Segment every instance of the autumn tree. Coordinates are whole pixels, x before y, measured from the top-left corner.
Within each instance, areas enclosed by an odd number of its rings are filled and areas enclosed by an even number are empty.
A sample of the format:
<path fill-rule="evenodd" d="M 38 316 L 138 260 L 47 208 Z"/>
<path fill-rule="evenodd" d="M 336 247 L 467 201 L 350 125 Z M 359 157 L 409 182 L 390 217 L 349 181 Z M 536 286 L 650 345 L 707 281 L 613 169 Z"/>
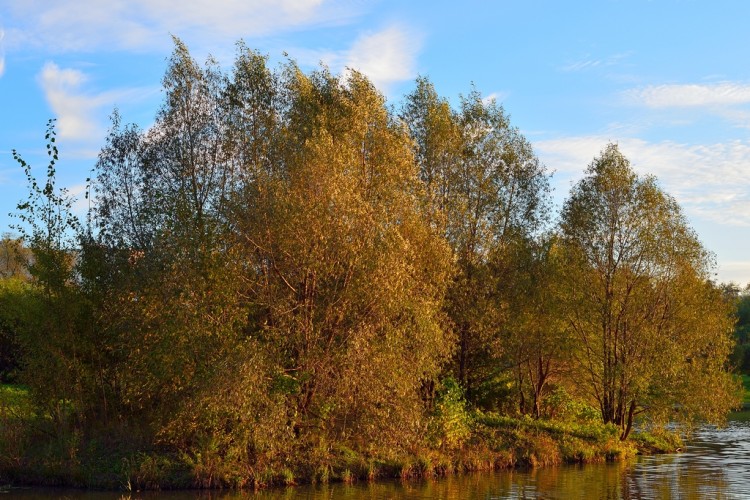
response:
<path fill-rule="evenodd" d="M 508 320 L 501 361 L 513 375 L 519 412 L 538 418 L 543 415 L 544 400 L 550 388 L 569 379 L 573 343 L 565 327 L 565 302 L 563 280 L 563 257 L 558 235 L 549 234 L 533 239 L 517 240 L 507 252 L 512 264 L 503 266 L 511 271 L 505 271 L 506 282 L 510 284 L 503 293 L 513 314 Z"/>
<path fill-rule="evenodd" d="M 407 133 L 386 107 L 384 98 L 364 76 L 352 71 L 344 80 L 322 69 L 307 76 L 292 62 L 273 72 L 264 57 L 240 44 L 231 74 L 220 73 L 211 60 L 201 68 L 178 40 L 164 80 L 165 102 L 152 128 L 144 132 L 116 121 L 96 168 L 95 239 L 106 264 L 95 282 L 109 284 L 101 307 L 114 351 L 118 353 L 111 389 L 125 418 L 141 418 L 160 441 L 190 453 L 198 461 L 219 454 L 242 464 L 282 460 L 301 446 L 325 450 L 325 442 L 346 442 L 364 448 L 388 444 L 403 447 L 420 440 L 428 417 L 419 390 L 436 377 L 453 348 L 450 331 L 443 328 L 443 298 L 451 264 L 447 245 L 431 224 Z"/>
<path fill-rule="evenodd" d="M 419 78 L 414 92 L 408 96 L 400 114 L 413 136 L 415 158 L 426 189 L 426 197 L 433 225 L 441 230 L 451 247 L 457 266 L 449 286 L 446 310 L 450 322 L 458 337 L 456 353 L 454 357 L 454 373 L 470 399 L 476 399 L 498 372 L 508 316 L 508 299 L 505 292 L 511 288 L 508 250 L 515 238 L 528 238 L 541 228 L 548 214 L 548 173 L 534 154 L 530 144 L 510 122 L 504 110 L 493 101 L 487 101 L 475 90 L 461 98 L 459 110 L 453 110 L 445 99 L 439 97 L 429 79 Z"/>
<path fill-rule="evenodd" d="M 252 161 L 235 217 L 248 259 L 253 263 L 247 278 L 258 334 L 278 359 L 279 379 L 287 387 L 294 430 L 299 437 L 310 436 L 312 431 L 340 440 L 369 438 L 372 445 L 383 440 L 412 440 L 419 435 L 419 423 L 424 418 L 418 391 L 423 380 L 435 377 L 451 346 L 438 320 L 448 265 L 446 247 L 426 223 L 420 196 L 421 188 L 412 159 L 409 138 L 389 114 L 384 99 L 366 78 L 354 71 L 343 82 L 324 70 L 307 76 L 292 66 L 286 68 L 286 95 L 290 97 L 279 133 L 285 142 L 270 170 Z"/>
<path fill-rule="evenodd" d="M 7 232 L 0 237 L 0 279 L 13 278 L 24 280 L 28 280 L 28 268 L 31 262 L 31 252 L 21 237 L 14 237 Z"/>
<path fill-rule="evenodd" d="M 735 307 L 736 312 L 735 339 L 736 343 L 731 358 L 732 364 L 737 371 L 744 374 L 750 373 L 750 334 L 750 288 L 746 285 L 743 289 L 736 283 L 730 282 L 721 285 L 725 299 Z"/>
<path fill-rule="evenodd" d="M 113 115 L 113 125 L 96 167 L 93 192 L 96 199 L 93 217 L 94 239 L 84 250 L 92 271 L 91 282 L 103 283 L 101 313 L 106 320 L 103 328 L 119 358 L 114 362 L 112 380 L 116 382 L 116 399 L 126 415 L 141 414 L 156 433 L 163 432 L 194 393 L 210 379 L 236 340 L 246 313 L 242 295 L 238 290 L 238 263 L 228 242 L 229 227 L 224 208 L 232 170 L 224 145 L 224 78 L 213 59 L 202 68 L 178 39 L 164 78 L 165 100 L 154 125 L 147 131 L 121 124 L 118 114 Z M 97 272 L 92 260 L 102 261 Z"/>
<path fill-rule="evenodd" d="M 31 251 L 24 243 L 22 238 L 14 237 L 6 233 L 0 239 L 0 381 L 10 381 L 16 378 L 21 361 L 19 329 L 23 323 L 25 300 L 29 286 L 29 277 L 28 268 L 31 262 Z"/>
<path fill-rule="evenodd" d="M 653 177 L 638 177 L 616 145 L 610 144 L 588 167 L 585 177 L 575 185 L 562 210 L 561 235 L 567 258 L 567 294 L 570 300 L 567 317 L 568 326 L 577 338 L 579 359 L 591 397 L 597 401 L 604 422 L 619 425 L 624 440 L 630 432 L 635 418 L 641 415 L 661 422 L 677 414 L 686 422 L 701 418 L 718 420 L 736 403 L 732 379 L 725 367 L 731 344 L 732 321 L 729 308 L 718 290 L 709 280 L 712 259 L 688 225 L 676 201 L 661 190 Z"/>

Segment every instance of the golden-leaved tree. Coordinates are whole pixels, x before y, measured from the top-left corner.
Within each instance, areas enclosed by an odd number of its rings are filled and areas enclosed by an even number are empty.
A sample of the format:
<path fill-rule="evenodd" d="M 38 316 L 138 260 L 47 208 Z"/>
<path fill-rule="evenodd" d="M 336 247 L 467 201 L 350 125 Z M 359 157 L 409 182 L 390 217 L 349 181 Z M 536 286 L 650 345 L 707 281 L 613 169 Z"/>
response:
<path fill-rule="evenodd" d="M 292 67 L 287 68 L 286 95 L 291 96 L 278 134 L 284 142 L 269 170 L 253 164 L 235 208 L 238 234 L 250 266 L 247 281 L 256 333 L 275 356 L 279 383 L 288 390 L 290 423 L 296 436 L 359 442 L 362 446 L 388 443 L 398 447 L 418 440 L 425 423 L 419 390 L 422 383 L 436 376 L 452 345 L 439 322 L 444 286 L 450 265 L 446 245 L 426 223 L 417 172 L 412 160 L 409 138 L 389 114 L 383 98 L 364 76 L 351 72 L 343 82 L 325 70 L 306 75 Z"/>
<path fill-rule="evenodd" d="M 470 400 L 491 405 L 497 396 L 494 386 L 499 373 L 503 371 L 503 356 L 512 316 L 521 313 L 510 309 L 511 296 L 519 284 L 514 283 L 514 249 L 519 241 L 531 240 L 543 226 L 548 216 L 549 173 L 536 157 L 530 144 L 510 121 L 503 109 L 493 101 L 485 101 L 476 89 L 461 98 L 459 110 L 453 110 L 446 99 L 440 98 L 428 79 L 419 78 L 415 89 L 406 99 L 400 114 L 413 139 L 414 154 L 425 189 L 431 224 L 441 232 L 450 245 L 456 266 L 449 284 L 445 309 L 449 323 L 458 336 L 452 371 Z"/>
<path fill-rule="evenodd" d="M 662 423 L 676 417 L 688 422 L 698 419 L 720 420 L 736 402 L 736 386 L 726 366 L 727 357 L 732 348 L 732 325 L 731 306 L 723 299 L 721 291 L 710 280 L 711 258 L 688 225 L 676 201 L 660 189 L 654 177 L 639 177 L 616 146 L 611 144 L 588 167 L 585 177 L 574 186 L 562 212 L 561 235 L 567 258 L 565 282 L 569 301 L 567 323 L 576 340 L 579 360 L 590 395 L 598 405 L 604 422 L 619 425 L 622 440 L 629 435 L 635 417 L 640 415 Z"/>
<path fill-rule="evenodd" d="M 431 225 L 408 134 L 387 108 L 383 97 L 364 76 L 352 71 L 342 79 L 323 70 L 304 75 L 292 62 L 272 72 L 265 58 L 240 44 L 232 74 L 222 75 L 212 62 L 201 68 L 178 40 L 164 80 L 166 100 L 154 126 L 147 133 L 116 123 L 98 164 L 96 236 L 104 254 L 108 297 L 104 313 L 119 363 L 111 392 L 125 415 L 146 421 L 158 442 L 184 450 L 207 478 L 231 475 L 247 478 L 247 466 L 257 471 L 274 462 L 278 468 L 300 461 L 328 463 L 332 444 L 345 444 L 364 451 L 387 447 L 403 451 L 420 443 L 428 420 L 421 389 L 438 375 L 454 344 L 442 321 L 443 298 L 451 267 L 449 248 Z"/>

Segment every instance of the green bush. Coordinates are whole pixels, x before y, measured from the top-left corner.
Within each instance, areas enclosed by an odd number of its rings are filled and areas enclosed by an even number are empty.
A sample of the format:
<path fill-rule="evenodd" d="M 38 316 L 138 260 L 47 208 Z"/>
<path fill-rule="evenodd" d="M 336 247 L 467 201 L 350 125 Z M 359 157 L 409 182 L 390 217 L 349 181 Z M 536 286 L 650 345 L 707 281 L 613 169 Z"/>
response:
<path fill-rule="evenodd" d="M 438 392 L 434 413 L 430 420 L 428 428 L 429 438 L 436 447 L 444 449 L 453 449 L 460 448 L 471 435 L 472 418 L 467 410 L 467 406 L 462 389 L 456 380 L 450 376 L 441 381 L 441 386 Z"/>

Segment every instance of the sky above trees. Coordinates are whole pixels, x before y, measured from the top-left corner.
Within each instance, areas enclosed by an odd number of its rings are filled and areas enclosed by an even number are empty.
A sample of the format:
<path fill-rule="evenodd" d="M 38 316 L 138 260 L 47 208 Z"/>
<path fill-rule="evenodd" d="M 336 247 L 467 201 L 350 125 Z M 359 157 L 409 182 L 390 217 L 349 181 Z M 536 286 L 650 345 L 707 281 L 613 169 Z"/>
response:
<path fill-rule="evenodd" d="M 148 127 L 162 98 L 161 81 L 173 44 L 170 34 L 180 37 L 199 61 L 210 54 L 227 67 L 233 62 L 237 40 L 270 56 L 272 63 L 284 61 L 284 52 L 306 70 L 322 62 L 338 73 L 351 66 L 365 73 L 395 105 L 414 88 L 417 75 L 429 76 L 438 92 L 455 100 L 471 91 L 472 81 L 481 94 L 499 101 L 554 175 L 555 200 L 560 205 L 572 185 L 609 141 L 616 142 L 639 174 L 656 174 L 662 187 L 677 199 L 706 247 L 717 254 L 719 280 L 750 281 L 750 138 L 750 67 L 742 63 L 750 35 L 746 27 L 750 4 L 739 0 L 708 3 L 688 0 L 555 2 L 551 1 L 505 2 L 410 2 L 358 0 L 193 1 L 187 6 L 170 0 L 62 0 L 52 3 L 42 0 L 0 3 L 0 231 L 6 231 L 14 221 L 7 215 L 25 194 L 25 177 L 10 152 L 16 148 L 39 169 L 44 169 L 44 132 L 47 119 L 56 116 L 61 155 L 58 178 L 74 192 L 81 192 L 108 129 L 108 117 L 117 106 L 124 120 Z"/>

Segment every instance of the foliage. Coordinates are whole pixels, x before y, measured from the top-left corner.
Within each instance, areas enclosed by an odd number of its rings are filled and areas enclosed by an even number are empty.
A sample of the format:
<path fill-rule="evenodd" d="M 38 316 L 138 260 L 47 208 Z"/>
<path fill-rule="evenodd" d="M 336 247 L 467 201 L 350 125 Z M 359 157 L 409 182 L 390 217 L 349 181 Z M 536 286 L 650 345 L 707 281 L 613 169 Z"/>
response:
<path fill-rule="evenodd" d="M 722 290 L 727 301 L 735 307 L 736 324 L 735 325 L 734 334 L 736 343 L 731 358 L 732 365 L 741 373 L 745 374 L 750 373 L 750 298 L 748 286 L 742 289 L 734 283 L 722 284 Z"/>
<path fill-rule="evenodd" d="M 306 76 L 291 63 L 275 73 L 267 69 L 265 58 L 240 45 L 232 75 L 222 75 L 213 61 L 201 68 L 178 39 L 164 81 L 166 102 L 149 132 L 121 126 L 118 115 L 97 166 L 94 191 L 98 201 L 91 221 L 98 230 L 87 247 L 91 273 L 87 280 L 98 285 L 107 338 L 118 358 L 109 366 L 118 384 L 110 389 L 120 416 L 144 420 L 157 442 L 183 452 L 211 485 L 219 462 L 224 469 L 279 467 L 335 442 L 361 447 L 408 446 L 420 438 L 427 420 L 419 389 L 437 375 L 451 348 L 450 333 L 441 328 L 440 308 L 449 265 L 447 247 L 426 223 L 416 169 L 411 161 L 409 138 L 386 109 L 384 99 L 363 76 L 353 73 L 344 81 L 323 70 Z"/>
<path fill-rule="evenodd" d="M 512 126 L 504 110 L 493 101 L 487 101 L 474 89 L 460 100 L 460 108 L 454 111 L 445 99 L 438 96 L 430 80 L 419 78 L 414 92 L 407 96 L 400 116 L 414 139 L 414 155 L 425 189 L 430 223 L 441 232 L 450 245 L 456 266 L 448 287 L 445 308 L 450 325 L 459 337 L 454 358 L 453 373 L 466 392 L 467 399 L 476 403 L 486 391 L 483 386 L 497 378 L 509 317 L 518 312 L 509 307 L 511 292 L 515 287 L 511 248 L 517 240 L 527 240 L 544 225 L 548 216 L 549 174 L 536 157 L 528 141 Z"/>
<path fill-rule="evenodd" d="M 20 238 L 4 237 L 0 251 L 0 377 L 25 383 L 23 391 L 0 391 L 0 474 L 45 482 L 140 489 L 166 486 L 241 487 L 388 476 L 411 477 L 499 467 L 613 459 L 634 452 L 625 441 L 636 417 L 654 430 L 670 419 L 716 421 L 735 403 L 732 378 L 726 370 L 734 299 L 709 281 L 710 257 L 687 226 L 677 204 L 650 178 L 637 177 L 614 145 L 594 161 L 564 207 L 559 231 L 549 231 L 549 173 L 501 107 L 472 90 L 455 109 L 423 78 L 397 114 L 367 78 L 354 71 L 335 76 L 324 68 L 305 74 L 292 61 L 269 69 L 267 58 L 239 43 L 233 68 L 225 72 L 211 57 L 201 66 L 177 38 L 163 81 L 164 101 L 150 129 L 123 124 L 117 111 L 89 183 L 90 209 L 84 225 L 73 212 L 74 199 L 56 186 L 57 147 L 53 121 L 46 132 L 49 162 L 43 182 L 16 151 L 13 156 L 26 173 L 29 196 L 18 205 Z"/>
<path fill-rule="evenodd" d="M 431 418 L 429 426 L 429 431 L 438 448 L 451 449 L 460 448 L 471 435 L 471 418 L 462 390 L 455 379 L 448 377 L 441 381 L 441 385 L 437 395 L 434 414 Z"/>
<path fill-rule="evenodd" d="M 504 275 L 509 278 L 504 285 L 503 293 L 508 299 L 509 308 L 514 314 L 509 318 L 506 336 L 503 340 L 504 353 L 501 359 L 505 365 L 511 367 L 518 404 L 518 412 L 538 418 L 551 410 L 545 400 L 551 388 L 563 389 L 560 385 L 570 378 L 572 353 L 575 343 L 565 324 L 565 291 L 563 267 L 564 261 L 557 235 L 547 234 L 534 240 L 528 239 L 518 240 L 509 246 L 502 268 L 512 269 L 512 274 L 506 271 Z"/>
<path fill-rule="evenodd" d="M 33 293 L 29 284 L 17 278 L 0 279 L 0 382 L 14 382 L 17 378 L 21 367 L 22 355 L 23 328 L 33 319 L 29 316 L 33 297 Z"/>
<path fill-rule="evenodd" d="M 43 187 L 33 174 L 31 166 L 14 150 L 13 157 L 25 171 L 29 193 L 26 200 L 19 203 L 16 215 L 21 222 L 16 226 L 29 250 L 28 271 L 30 283 L 23 305 L 25 319 L 19 327 L 18 342 L 23 353 L 23 368 L 22 379 L 29 387 L 40 414 L 50 415 L 60 432 L 70 425 L 82 426 L 85 419 L 101 415 L 102 407 L 101 394 L 98 389 L 106 364 L 106 353 L 96 332 L 97 315 L 86 290 L 81 287 L 78 257 L 83 228 L 73 211 L 74 198 L 63 188 L 56 188 L 56 166 L 59 158 L 53 119 L 48 124 L 46 136 L 49 160 Z"/>
<path fill-rule="evenodd" d="M 563 209 L 561 231 L 566 256 L 567 317 L 570 329 L 577 337 L 579 362 L 591 396 L 598 403 L 603 421 L 621 426 L 621 439 L 626 438 L 638 414 L 663 423 L 675 417 L 689 424 L 695 419 L 720 420 L 736 403 L 734 382 L 724 365 L 731 346 L 731 312 L 719 289 L 708 280 L 711 258 L 688 226 L 675 200 L 663 192 L 652 177 L 639 178 L 615 145 L 610 145 L 590 165 L 584 178 L 575 185 Z"/>

